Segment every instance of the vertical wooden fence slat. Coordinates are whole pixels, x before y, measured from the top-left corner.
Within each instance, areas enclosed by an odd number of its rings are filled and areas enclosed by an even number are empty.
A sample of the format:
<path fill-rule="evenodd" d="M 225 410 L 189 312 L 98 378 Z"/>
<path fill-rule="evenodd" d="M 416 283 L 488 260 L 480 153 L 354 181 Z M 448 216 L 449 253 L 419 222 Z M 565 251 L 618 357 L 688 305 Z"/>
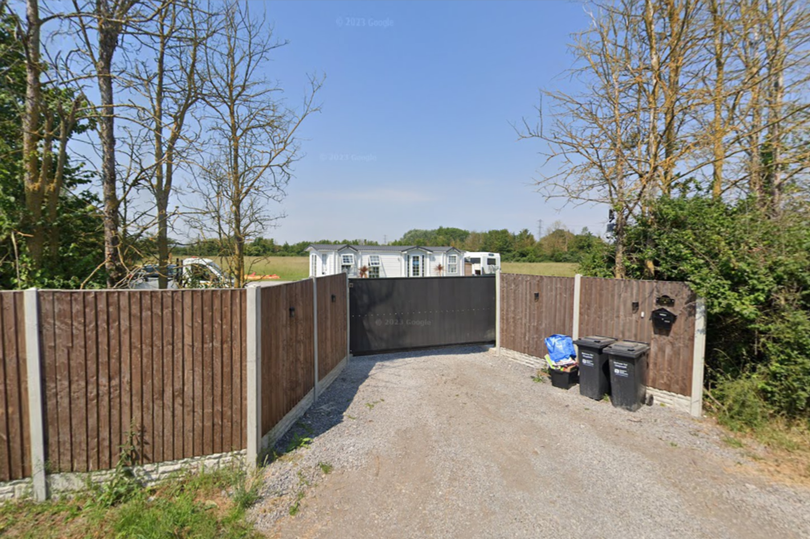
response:
<path fill-rule="evenodd" d="M 192 456 L 194 444 L 194 358 L 194 324 L 193 320 L 194 314 L 193 292 L 187 291 L 182 294 L 183 302 L 183 326 L 184 338 L 183 367 L 184 387 L 183 410 L 183 449 L 184 455 Z"/>
<path fill-rule="evenodd" d="M 120 447 L 123 441 L 121 435 L 121 354 L 120 301 L 122 292 L 110 292 L 107 303 L 109 323 L 109 372 L 108 399 L 110 431 L 110 446 L 109 453 L 111 466 L 115 466 L 120 456 Z"/>
<path fill-rule="evenodd" d="M 213 407 L 212 410 L 212 444 L 211 451 L 214 453 L 222 453 L 222 306 L 221 301 L 223 292 L 218 290 L 213 293 L 212 314 L 212 336 L 213 340 L 212 375 L 212 392 L 211 399 Z"/>
<path fill-rule="evenodd" d="M 40 331 L 43 355 L 41 367 L 45 381 L 45 396 L 43 407 L 46 430 L 46 450 L 47 460 L 52 466 L 59 467 L 59 394 L 57 384 L 57 375 L 55 367 L 56 351 L 55 316 L 53 293 L 39 292 L 40 308 Z"/>
<path fill-rule="evenodd" d="M 239 301 L 240 296 L 236 294 L 231 294 L 231 305 L 232 319 L 234 322 L 231 327 L 231 352 L 233 360 L 233 366 L 231 375 L 232 381 L 233 393 L 232 404 L 235 417 L 232 428 L 232 447 L 242 447 L 242 435 L 247 432 L 241 421 L 241 404 L 244 399 L 246 402 L 246 392 L 243 394 L 241 382 L 241 364 L 246 361 L 246 356 L 242 357 L 242 351 L 240 338 L 241 334 L 241 322 L 246 314 L 246 305 L 243 313 L 243 307 Z"/>
<path fill-rule="evenodd" d="M 29 419 L 27 354 L 25 339 L 25 316 L 23 291 L 0 291 L 0 356 L 0 432 L 0 480 L 12 480 L 31 476 L 32 468 L 30 450 L 30 426 Z"/>
<path fill-rule="evenodd" d="M 113 467 L 117 456 L 111 436 L 112 429 L 110 413 L 110 376 L 109 343 L 111 332 L 109 320 L 109 298 L 112 293 L 101 292 L 96 295 L 95 309 L 97 342 L 96 346 L 97 356 L 97 389 L 96 393 L 97 403 L 97 437 L 98 443 L 96 465 L 96 469 L 109 469 Z"/>

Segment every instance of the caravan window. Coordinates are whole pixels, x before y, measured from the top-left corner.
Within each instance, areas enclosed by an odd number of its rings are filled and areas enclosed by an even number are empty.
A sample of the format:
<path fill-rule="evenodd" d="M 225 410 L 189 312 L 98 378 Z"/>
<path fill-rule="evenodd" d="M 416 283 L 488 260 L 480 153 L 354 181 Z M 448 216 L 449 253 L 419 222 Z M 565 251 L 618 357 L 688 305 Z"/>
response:
<path fill-rule="evenodd" d="M 448 255 L 448 265 L 447 270 L 448 274 L 452 275 L 457 273 L 458 269 L 457 259 L 457 255 Z"/>
<path fill-rule="evenodd" d="M 494 258 L 488 258 L 487 261 L 487 265 L 496 265 L 496 259 Z"/>
<path fill-rule="evenodd" d="M 470 258 L 470 263 L 473 264 L 480 264 L 481 262 L 481 258 L 479 257 L 472 257 L 474 258 Z"/>
<path fill-rule="evenodd" d="M 369 278 L 380 278 L 380 269 L 381 263 L 379 255 L 369 255 L 369 270 L 368 274 Z"/>
<path fill-rule="evenodd" d="M 350 254 L 343 254 L 341 257 L 341 271 L 345 273 L 351 273 L 352 268 L 354 264 L 354 255 Z"/>

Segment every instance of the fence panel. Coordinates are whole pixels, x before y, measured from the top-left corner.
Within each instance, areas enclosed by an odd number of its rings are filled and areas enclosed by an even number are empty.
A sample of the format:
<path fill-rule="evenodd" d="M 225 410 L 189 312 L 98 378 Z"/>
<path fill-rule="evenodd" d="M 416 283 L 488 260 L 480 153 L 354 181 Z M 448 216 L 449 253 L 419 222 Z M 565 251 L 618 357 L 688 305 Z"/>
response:
<path fill-rule="evenodd" d="M 267 433 L 314 388 L 314 338 L 313 285 L 310 279 L 283 285 L 261 288 L 261 410 L 262 433 Z"/>
<path fill-rule="evenodd" d="M 651 344 L 647 386 L 691 397 L 692 368 L 694 357 L 693 347 L 695 332 L 695 306 L 696 296 L 685 283 L 676 282 L 621 280 L 593 278 L 582 278 L 580 318 L 580 336 L 597 335 L 646 342 Z M 679 317 L 668 333 L 654 329 L 649 314 L 661 306 L 656 300 L 667 295 L 675 304 L 665 307 Z"/>
<path fill-rule="evenodd" d="M 3 331 L 0 335 L 0 459 L 0 481 L 7 481 L 31 476 L 29 411 L 28 406 L 28 388 L 25 344 L 24 296 L 22 291 L 0 291 L 0 327 Z"/>
<path fill-rule="evenodd" d="M 501 346 L 519 352 L 541 358 L 547 353 L 544 339 L 553 334 L 572 335 L 574 290 L 574 278 L 510 274 L 501 274 Z"/>
<path fill-rule="evenodd" d="M 40 296 L 46 454 L 51 469 L 63 472 L 83 472 L 113 468 L 119 457 L 119 447 L 128 441 L 130 431 L 135 434 L 139 465 L 242 449 L 246 445 L 244 380 L 246 375 L 244 323 L 246 314 L 245 290 L 186 290 L 182 291 L 42 291 Z"/>
<path fill-rule="evenodd" d="M 345 273 L 317 279 L 318 309 L 318 344 L 319 380 L 324 379 L 347 355 L 347 286 Z"/>

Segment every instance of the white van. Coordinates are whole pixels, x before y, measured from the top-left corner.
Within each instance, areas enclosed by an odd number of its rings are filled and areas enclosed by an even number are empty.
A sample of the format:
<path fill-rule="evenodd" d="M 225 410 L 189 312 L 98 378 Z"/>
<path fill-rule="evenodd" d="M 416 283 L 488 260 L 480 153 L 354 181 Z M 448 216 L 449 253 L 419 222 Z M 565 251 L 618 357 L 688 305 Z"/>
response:
<path fill-rule="evenodd" d="M 167 289 L 190 288 L 227 288 L 233 286 L 233 279 L 226 275 L 220 267 L 211 259 L 196 257 L 188 257 L 180 265 L 172 264 L 168 266 L 168 279 Z M 157 265 L 149 264 L 135 270 L 129 277 L 128 289 L 159 289 L 159 275 Z"/>
<path fill-rule="evenodd" d="M 501 259 L 499 253 L 483 252 L 466 252 L 464 256 L 465 268 L 464 275 L 488 275 L 495 274 L 501 267 Z"/>

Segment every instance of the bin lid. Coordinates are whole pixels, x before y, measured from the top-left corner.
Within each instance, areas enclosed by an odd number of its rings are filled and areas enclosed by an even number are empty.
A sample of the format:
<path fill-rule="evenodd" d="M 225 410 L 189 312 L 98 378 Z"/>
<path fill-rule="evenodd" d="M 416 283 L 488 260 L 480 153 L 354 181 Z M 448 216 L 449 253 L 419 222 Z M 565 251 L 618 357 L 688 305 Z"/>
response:
<path fill-rule="evenodd" d="M 605 352 L 611 355 L 636 359 L 637 358 L 648 352 L 650 348 L 649 344 L 635 341 L 619 341 L 612 344 L 605 349 Z"/>
<path fill-rule="evenodd" d="M 608 337 L 600 336 L 588 336 L 580 338 L 574 341 L 574 344 L 587 347 L 600 349 L 600 350 L 616 342 L 617 339 Z"/>

